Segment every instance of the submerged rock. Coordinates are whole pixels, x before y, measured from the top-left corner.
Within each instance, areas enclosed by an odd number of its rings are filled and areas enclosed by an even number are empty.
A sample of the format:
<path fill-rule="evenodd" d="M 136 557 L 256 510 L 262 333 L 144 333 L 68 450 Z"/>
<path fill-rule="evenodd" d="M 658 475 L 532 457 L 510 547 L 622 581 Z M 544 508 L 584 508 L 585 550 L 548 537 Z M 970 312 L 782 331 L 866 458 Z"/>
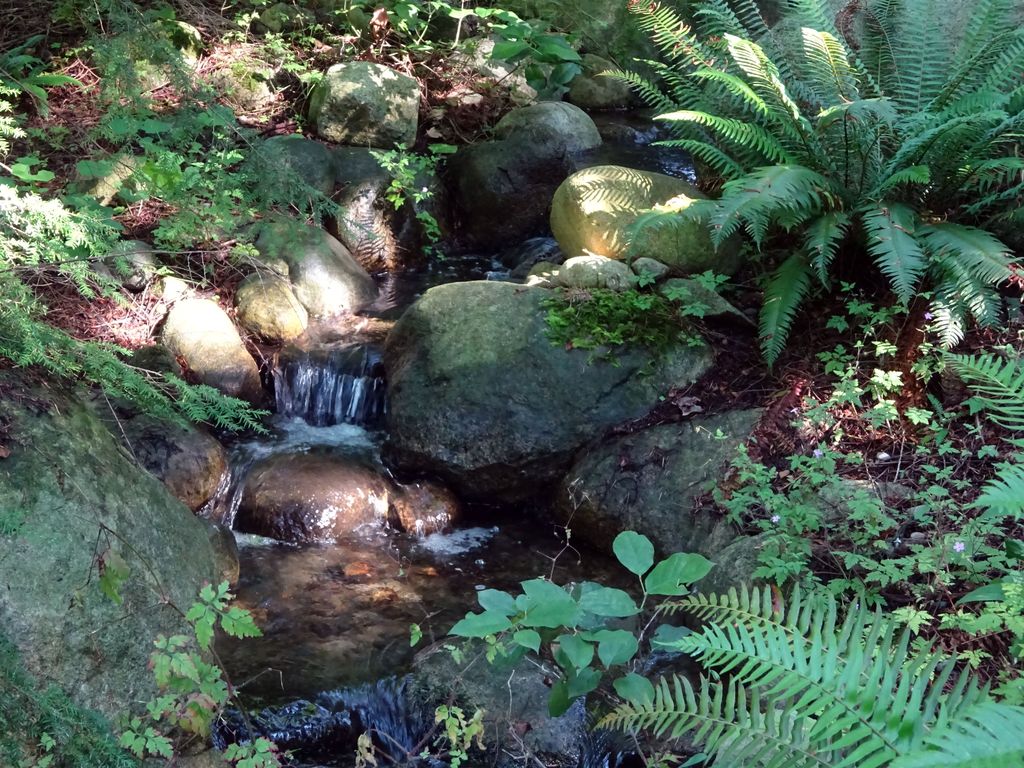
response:
<path fill-rule="evenodd" d="M 161 482 L 135 464 L 89 406 L 52 384 L 44 391 L 27 391 L 15 374 L 0 372 L 7 423 L 4 441 L 11 454 L 0 461 L 0 631 L 13 644 L 30 673 L 64 690 L 77 705 L 97 709 L 109 717 L 123 716 L 134 702 L 144 702 L 157 694 L 154 679 L 148 667 L 152 641 L 159 635 L 188 634 L 191 630 L 183 616 L 204 583 L 218 580 L 219 570 L 206 525 L 168 492 Z M 112 598 L 102 593 L 100 577 L 116 566 L 125 576 Z M 167 600 L 182 612 L 161 605 Z"/>
<path fill-rule="evenodd" d="M 559 517 L 572 527 L 573 535 L 607 551 L 616 535 L 623 530 L 634 530 L 648 536 L 662 553 L 699 552 L 711 558 L 736 536 L 720 516 L 693 510 L 694 502 L 723 472 L 739 445 L 749 437 L 760 415 L 759 410 L 741 410 L 679 423 L 656 426 L 602 443 L 585 451 L 565 477 L 558 498 Z"/>
<path fill-rule="evenodd" d="M 378 528 L 386 524 L 393 486 L 378 471 L 352 458 L 317 454 L 297 453 L 272 456 L 257 463 L 249 471 L 234 526 L 235 530 L 269 537 L 280 541 L 300 543 L 333 541 L 356 534 L 363 528 Z"/>
<path fill-rule="evenodd" d="M 409 148 L 416 140 L 420 91 L 418 80 L 382 65 L 363 61 L 352 61 L 331 66 L 310 96 L 309 118 L 320 137 L 336 143 L 392 149 L 396 146 Z"/>
<path fill-rule="evenodd" d="M 697 380 L 711 365 L 712 353 L 705 345 L 672 348 L 659 357 L 638 349 L 625 349 L 612 360 L 598 360 L 589 352 L 554 346 L 547 335 L 545 300 L 551 296 L 548 290 L 498 282 L 468 282 L 433 287 L 403 315 L 388 338 L 384 354 L 390 389 L 388 456 L 401 469 L 435 475 L 447 481 L 465 498 L 492 501 L 517 501 L 538 493 L 562 476 L 577 449 L 615 423 L 644 415 L 667 389 Z"/>
<path fill-rule="evenodd" d="M 215 387 L 228 395 L 256 401 L 262 395 L 258 366 L 245 347 L 237 330 L 229 317 L 215 302 L 207 299 L 192 298 L 179 301 L 172 307 L 166 318 L 160 340 L 175 356 L 183 359 L 185 364 L 203 383 Z"/>
<path fill-rule="evenodd" d="M 568 257 L 590 254 L 604 255 L 610 258 L 647 257 L 655 259 L 681 274 L 699 273 L 708 270 L 733 275 L 740 265 L 737 245 L 729 241 L 717 251 L 712 244 L 707 225 L 702 222 L 667 219 L 656 226 L 646 226 L 637 232 L 632 230 L 642 213 L 659 205 L 684 206 L 705 197 L 686 181 L 658 173 L 611 165 L 585 168 L 566 179 L 555 193 L 552 203 L 550 224 L 555 237 Z"/>
<path fill-rule="evenodd" d="M 427 481 L 399 485 L 391 497 L 389 517 L 395 527 L 418 536 L 447 532 L 461 517 L 461 503 L 455 494 L 440 484 Z"/>

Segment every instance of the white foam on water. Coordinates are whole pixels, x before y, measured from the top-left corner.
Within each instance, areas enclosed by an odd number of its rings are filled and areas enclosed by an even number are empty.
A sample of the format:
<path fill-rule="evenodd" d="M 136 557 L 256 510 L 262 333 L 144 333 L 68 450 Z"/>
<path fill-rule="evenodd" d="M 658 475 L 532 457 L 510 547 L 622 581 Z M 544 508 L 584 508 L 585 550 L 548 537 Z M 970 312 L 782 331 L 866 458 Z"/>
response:
<path fill-rule="evenodd" d="M 495 527 L 488 528 L 476 527 L 454 531 L 450 533 L 432 533 L 417 542 L 417 546 L 436 555 L 448 556 L 465 554 L 481 547 L 488 543 L 499 530 Z"/>

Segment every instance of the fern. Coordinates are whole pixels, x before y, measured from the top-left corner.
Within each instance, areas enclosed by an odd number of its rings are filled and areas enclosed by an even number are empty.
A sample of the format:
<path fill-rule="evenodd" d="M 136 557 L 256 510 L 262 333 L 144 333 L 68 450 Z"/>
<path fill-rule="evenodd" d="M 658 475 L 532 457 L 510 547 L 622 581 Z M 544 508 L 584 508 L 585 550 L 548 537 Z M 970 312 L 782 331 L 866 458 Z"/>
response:
<path fill-rule="evenodd" d="M 658 3 L 634 5 L 640 24 L 651 33 L 676 75 L 662 79 L 672 87 L 656 96 L 654 83 L 637 84 L 674 128 L 674 145 L 686 148 L 724 178 L 721 194 L 707 218 L 716 245 L 742 230 L 761 248 L 786 232 L 798 232 L 805 251 L 773 276 L 762 313 L 764 352 L 773 361 L 806 291 L 806 271 L 796 264 L 810 264 L 825 288 L 836 258 L 869 260 L 885 278 L 899 301 L 906 303 L 921 289 L 934 294 L 933 312 L 947 344 L 961 339 L 969 321 L 992 323 L 998 316 L 998 287 L 1010 278 L 1011 255 L 997 233 L 1024 220 L 1024 164 L 1016 153 L 1024 126 L 1024 88 L 1018 81 L 1024 58 L 1024 34 L 1013 25 L 1009 0 L 984 0 L 974 10 L 971 29 L 956 46 L 939 22 L 940 0 L 864 0 L 856 52 L 836 29 L 828 0 L 786 0 L 782 29 L 800 29 L 797 40 L 766 28 L 752 1 L 702 0 L 694 8 L 697 30 Z M 700 32 L 718 35 L 701 42 Z"/>
<path fill-rule="evenodd" d="M 1004 359 L 991 353 L 976 355 L 948 355 L 946 359 L 974 394 L 968 403 L 974 413 L 980 411 L 992 422 L 1016 435 L 1024 434 L 1024 368 L 1018 360 Z M 985 486 L 975 505 L 998 513 L 1011 514 L 1018 517 L 1024 513 L 1024 464 L 1018 463 L 1003 464 L 998 468 L 996 477 Z M 1014 437 L 1008 440 L 1017 447 L 1024 446 L 1024 438 Z"/>
<path fill-rule="evenodd" d="M 760 316 L 759 331 L 763 355 L 769 364 L 774 364 L 784 348 L 798 308 L 809 290 L 811 279 L 811 270 L 804 255 L 797 252 L 784 261 L 772 276 L 765 291 L 765 297 Z"/>
<path fill-rule="evenodd" d="M 1019 728 L 1024 721 L 1024 710 L 990 701 L 985 691 L 926 646 L 911 645 L 910 633 L 886 615 L 855 605 L 840 622 L 838 605 L 832 596 L 796 592 L 786 601 L 768 590 L 742 588 L 723 595 L 690 596 L 674 604 L 669 610 L 684 610 L 707 622 L 703 629 L 672 644 L 713 672 L 714 677 L 701 676 L 696 686 L 679 677 L 659 681 L 651 701 L 620 704 L 600 725 L 631 731 L 646 729 L 673 738 L 689 735 L 718 765 L 837 766 L 844 768 L 919 768 L 925 766 L 963 765 L 971 757 L 981 765 L 1019 766 L 1022 760 L 1020 732 L 1004 740 L 996 729 Z"/>

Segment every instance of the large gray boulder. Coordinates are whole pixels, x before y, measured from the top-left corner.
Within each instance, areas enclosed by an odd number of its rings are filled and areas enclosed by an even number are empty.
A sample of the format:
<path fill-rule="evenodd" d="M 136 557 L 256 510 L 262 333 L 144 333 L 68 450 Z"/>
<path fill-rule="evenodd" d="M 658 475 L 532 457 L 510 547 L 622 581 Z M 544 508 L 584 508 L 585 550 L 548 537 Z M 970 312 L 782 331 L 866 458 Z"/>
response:
<path fill-rule="evenodd" d="M 358 311 L 377 299 L 377 290 L 374 281 L 339 241 L 321 229 L 282 219 L 264 225 L 255 244 L 262 257 L 269 260 L 282 260 L 288 265 L 289 277 L 295 296 L 312 316 L 323 317 Z"/>
<path fill-rule="evenodd" d="M 295 180 L 299 181 L 326 196 L 330 196 L 335 187 L 336 161 L 330 148 L 321 143 L 296 134 L 268 138 L 260 149 L 262 162 L 270 173 L 274 174 L 276 183 L 280 183 L 280 175 L 291 174 Z"/>
<path fill-rule="evenodd" d="M 591 353 L 554 346 L 547 335 L 545 300 L 552 296 L 548 290 L 498 282 L 465 282 L 434 287 L 405 312 L 390 334 L 384 352 L 390 392 L 388 456 L 399 468 L 438 475 L 466 498 L 515 502 L 539 492 L 562 476 L 576 450 L 614 424 L 644 415 L 668 388 L 695 381 L 711 366 L 712 354 L 706 346 L 678 347 L 657 358 L 637 349 L 625 349 L 612 360 L 599 360 Z"/>
<path fill-rule="evenodd" d="M 699 552 L 711 558 L 734 538 L 734 533 L 719 515 L 693 509 L 695 500 L 721 475 L 739 446 L 749 437 L 760 415 L 760 410 L 740 410 L 680 423 L 657 426 L 610 440 L 586 450 L 564 478 L 558 497 L 559 517 L 571 527 L 575 536 L 607 551 L 618 532 L 631 529 L 647 535 L 663 554 L 678 552 Z"/>
<path fill-rule="evenodd" d="M 558 155 L 583 151 L 599 146 L 603 140 L 593 120 L 580 108 L 568 103 L 547 101 L 515 109 L 503 117 L 495 127 L 494 132 L 498 139 L 518 139 L 531 145 L 537 154 L 551 154 Z"/>
<path fill-rule="evenodd" d="M 211 528 L 172 496 L 160 481 L 137 466 L 86 404 L 52 385 L 44 391 L 29 391 L 11 374 L 0 374 L 4 400 L 5 432 L 3 441 L 11 453 L 0 462 L 0 633 L 12 642 L 29 674 L 61 688 L 76 704 L 98 710 L 112 718 L 156 695 L 148 658 L 157 635 L 190 634 L 183 617 L 204 582 L 219 580 L 220 569 L 211 539 Z M 128 574 L 119 590 L 120 604 L 101 593 L 100 578 L 106 569 L 117 566 Z"/>
<path fill-rule="evenodd" d="M 256 401 L 262 392 L 257 364 L 246 348 L 232 321 L 216 302 L 208 299 L 190 298 L 176 302 L 167 315 L 161 336 L 162 343 L 175 356 L 182 359 L 187 367 L 202 383 L 215 387 L 228 395 Z"/>
<path fill-rule="evenodd" d="M 738 243 L 728 242 L 716 250 L 712 243 L 707 225 L 699 221 L 665 220 L 658 226 L 648 226 L 636 232 L 633 228 L 640 216 L 646 211 L 661 205 L 682 209 L 705 196 L 684 180 L 658 173 L 611 165 L 588 167 L 571 175 L 559 186 L 552 201 L 550 222 L 552 232 L 567 257 L 594 254 L 616 259 L 647 257 L 658 260 L 680 274 L 700 273 L 709 270 L 728 275 L 735 274 L 740 265 Z"/>
<path fill-rule="evenodd" d="M 456 220 L 456 230 L 470 248 L 496 250 L 517 244 L 530 237 L 543 234 L 547 228 L 551 201 L 557 187 L 568 176 L 569 166 L 566 156 L 539 151 L 536 146 L 519 138 L 481 143 L 461 148 L 448 162 L 447 173 L 452 189 L 452 198 Z"/>
<path fill-rule="evenodd" d="M 295 295 L 288 280 L 269 272 L 257 272 L 244 279 L 236 292 L 235 300 L 236 314 L 239 324 L 248 331 L 271 343 L 281 343 L 293 340 L 305 332 L 309 321 L 307 311 Z"/>
<path fill-rule="evenodd" d="M 571 81 L 566 100 L 582 109 L 590 111 L 613 110 L 624 110 L 631 106 L 634 100 L 630 85 L 624 81 L 602 74 L 619 68 L 610 61 L 593 54 L 585 54 L 582 58 L 582 72 Z"/>
<path fill-rule="evenodd" d="M 310 99 L 309 118 L 320 137 L 337 143 L 391 149 L 396 146 L 408 148 L 416 141 L 420 91 L 418 80 L 382 65 L 361 61 L 353 61 L 334 65 L 329 68 L 321 81 L 314 89 Z"/>

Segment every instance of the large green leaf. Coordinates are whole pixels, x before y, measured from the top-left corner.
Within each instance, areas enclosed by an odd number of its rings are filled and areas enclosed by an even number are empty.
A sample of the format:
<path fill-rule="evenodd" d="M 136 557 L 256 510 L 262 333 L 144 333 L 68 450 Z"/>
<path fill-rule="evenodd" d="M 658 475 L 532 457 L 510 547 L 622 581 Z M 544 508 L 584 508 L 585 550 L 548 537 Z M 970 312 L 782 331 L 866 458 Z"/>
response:
<path fill-rule="evenodd" d="M 682 553 L 676 553 L 657 564 L 645 578 L 645 587 L 647 592 L 654 595 L 675 596 L 686 594 L 689 590 L 689 586 L 704 577 L 714 565 L 700 554 Z"/>
<path fill-rule="evenodd" d="M 622 618 L 632 616 L 638 613 L 639 609 L 630 595 L 622 590 L 600 586 L 596 586 L 583 592 L 579 599 L 579 607 L 585 611 L 603 617 Z"/>
<path fill-rule="evenodd" d="M 546 580 L 536 579 L 521 583 L 524 594 L 518 597 L 516 601 L 517 608 L 525 614 L 521 622 L 524 627 L 540 628 L 574 627 L 579 620 L 581 613 L 579 606 L 574 598 L 562 588 Z"/>
<path fill-rule="evenodd" d="M 623 531 L 617 535 L 613 543 L 613 552 L 620 563 L 631 572 L 639 576 L 644 574 L 652 567 L 654 560 L 654 547 L 649 538 L 634 531 Z"/>

